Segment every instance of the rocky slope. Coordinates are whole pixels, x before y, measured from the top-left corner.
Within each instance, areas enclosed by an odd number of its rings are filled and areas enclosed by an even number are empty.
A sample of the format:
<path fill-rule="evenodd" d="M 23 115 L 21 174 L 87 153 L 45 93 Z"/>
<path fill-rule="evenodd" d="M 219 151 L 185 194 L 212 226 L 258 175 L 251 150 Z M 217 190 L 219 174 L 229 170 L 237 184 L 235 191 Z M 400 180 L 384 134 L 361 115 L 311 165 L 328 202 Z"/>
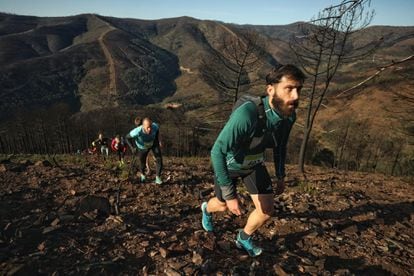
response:
<path fill-rule="evenodd" d="M 275 197 L 275 215 L 256 235 L 256 240 L 266 251 L 255 260 L 236 248 L 233 241 L 236 229 L 242 227 L 252 204 L 243 188 L 239 189 L 241 202 L 246 212 L 239 218 L 226 213 L 215 216 L 216 233 L 205 233 L 200 226 L 200 203 L 211 196 L 212 178 L 208 159 L 178 159 L 166 158 L 164 177 L 167 181 L 161 186 L 152 183 L 138 184 L 135 179 L 126 179 L 129 163 L 123 170 L 116 167 L 115 159 L 105 162 L 95 156 L 59 157 L 38 162 L 32 157 L 15 157 L 2 161 L 0 167 L 0 274 L 25 274 L 29 273 L 74 275 L 85 274 L 138 274 L 193 275 L 218 273 L 218 275 L 295 275 L 299 274 L 340 275 L 413 275 L 414 262 L 414 186 L 408 180 L 373 174 L 326 170 L 315 167 L 309 167 L 308 182 L 301 181 L 294 167 L 288 166 L 288 187 L 285 193 Z M 119 185 L 121 186 L 119 215 L 115 215 L 113 205 Z"/>

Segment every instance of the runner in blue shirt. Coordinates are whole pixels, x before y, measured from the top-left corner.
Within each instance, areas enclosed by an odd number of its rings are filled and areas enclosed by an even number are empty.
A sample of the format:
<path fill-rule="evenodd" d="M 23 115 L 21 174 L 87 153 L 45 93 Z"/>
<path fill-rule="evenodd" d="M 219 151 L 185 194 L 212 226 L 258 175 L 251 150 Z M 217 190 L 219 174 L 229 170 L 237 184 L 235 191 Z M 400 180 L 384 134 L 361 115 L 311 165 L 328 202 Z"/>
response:
<path fill-rule="evenodd" d="M 144 118 L 142 121 L 142 125 L 139 126 L 130 131 L 126 136 L 126 141 L 130 147 L 133 153 L 137 152 L 139 159 L 140 180 L 143 184 L 146 179 L 145 174 L 146 162 L 150 149 L 152 151 L 156 159 L 156 175 L 155 184 L 162 184 L 161 175 L 162 169 L 163 163 L 162 165 L 161 145 L 159 137 L 159 125 L 151 120 L 150 118 Z M 135 146 L 130 143 L 129 139 L 133 139 Z"/>

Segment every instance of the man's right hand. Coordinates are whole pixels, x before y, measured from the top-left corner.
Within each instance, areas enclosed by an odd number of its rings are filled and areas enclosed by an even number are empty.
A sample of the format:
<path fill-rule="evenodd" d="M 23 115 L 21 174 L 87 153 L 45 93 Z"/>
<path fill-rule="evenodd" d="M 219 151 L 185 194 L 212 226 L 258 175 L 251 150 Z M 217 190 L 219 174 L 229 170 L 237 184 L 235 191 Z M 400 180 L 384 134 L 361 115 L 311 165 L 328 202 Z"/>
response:
<path fill-rule="evenodd" d="M 232 213 L 236 215 L 239 216 L 241 215 L 241 211 L 239 203 L 237 198 L 234 199 L 228 200 L 226 200 L 227 209 L 228 208 L 231 212 Z"/>

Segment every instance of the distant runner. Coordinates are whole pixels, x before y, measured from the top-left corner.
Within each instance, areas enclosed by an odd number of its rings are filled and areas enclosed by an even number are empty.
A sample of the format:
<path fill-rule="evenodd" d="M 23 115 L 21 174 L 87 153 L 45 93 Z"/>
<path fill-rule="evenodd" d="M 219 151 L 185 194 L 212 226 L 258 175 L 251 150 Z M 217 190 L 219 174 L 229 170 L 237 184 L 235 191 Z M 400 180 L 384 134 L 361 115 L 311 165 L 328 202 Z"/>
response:
<path fill-rule="evenodd" d="M 149 152 L 152 151 L 156 159 L 156 175 L 155 184 L 162 184 L 161 174 L 163 166 L 162 160 L 161 149 L 161 143 L 159 137 L 159 125 L 151 120 L 150 118 L 144 118 L 142 121 L 142 125 L 140 125 L 129 132 L 126 136 L 126 141 L 131 149 L 133 153 L 137 152 L 139 158 L 139 162 L 140 180 L 143 184 L 146 180 L 145 172 L 147 157 Z M 133 139 L 135 146 L 130 143 L 129 139 Z"/>
<path fill-rule="evenodd" d="M 101 154 L 104 158 L 105 161 L 107 156 L 108 158 L 109 152 L 109 138 L 104 137 L 102 133 L 99 133 L 98 138 L 92 142 L 92 146 L 94 147 L 98 147 L 99 145 Z"/>
<path fill-rule="evenodd" d="M 284 187 L 286 147 L 290 131 L 296 119 L 295 109 L 298 105 L 299 95 L 305 79 L 303 72 L 294 65 L 286 65 L 273 69 L 266 77 L 266 89 L 267 95 L 256 101 L 247 100 L 234 109 L 229 119 L 223 128 L 213 146 L 211 153 L 211 158 L 215 179 L 215 191 L 216 197 L 212 198 L 207 202 L 202 203 L 202 226 L 207 231 L 214 231 L 212 213 L 229 210 L 239 217 L 242 213 L 237 196 L 236 185 L 238 177 L 242 179 L 253 201 L 255 208 L 250 214 L 244 229 L 239 229 L 236 238 L 236 245 L 246 250 L 251 257 L 259 256 L 264 251 L 253 243 L 252 236 L 272 215 L 274 207 L 272 180 L 264 164 L 264 152 L 266 148 L 273 148 L 273 152 L 277 183 L 277 194 L 283 193 Z"/>
<path fill-rule="evenodd" d="M 119 135 L 117 135 L 112 141 L 111 146 L 112 150 L 117 153 L 118 157 L 118 160 L 121 166 L 122 165 L 124 164 L 124 158 L 126 150 L 127 149 L 126 144 L 124 140 L 124 138 Z"/>
<path fill-rule="evenodd" d="M 149 174 L 151 171 L 149 163 L 150 156 L 149 154 L 147 155 L 145 171 L 145 175 Z M 142 123 L 143 119 L 139 116 L 135 118 L 134 121 L 135 126 L 138 127 L 142 125 Z M 154 159 L 155 161 L 155 158 Z"/>

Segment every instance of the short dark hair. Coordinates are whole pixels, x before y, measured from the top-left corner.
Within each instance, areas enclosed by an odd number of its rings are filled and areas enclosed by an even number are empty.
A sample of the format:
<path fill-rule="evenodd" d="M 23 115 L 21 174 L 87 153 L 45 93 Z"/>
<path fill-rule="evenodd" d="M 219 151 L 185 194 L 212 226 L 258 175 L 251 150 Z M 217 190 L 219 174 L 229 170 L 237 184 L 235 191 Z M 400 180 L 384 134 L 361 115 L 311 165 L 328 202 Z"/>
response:
<path fill-rule="evenodd" d="M 275 67 L 267 74 L 266 79 L 266 85 L 272 85 L 280 82 L 281 78 L 284 76 L 303 82 L 306 78 L 305 74 L 297 67 L 295 65 L 289 64 L 285 64 L 287 65 L 280 65 Z"/>

